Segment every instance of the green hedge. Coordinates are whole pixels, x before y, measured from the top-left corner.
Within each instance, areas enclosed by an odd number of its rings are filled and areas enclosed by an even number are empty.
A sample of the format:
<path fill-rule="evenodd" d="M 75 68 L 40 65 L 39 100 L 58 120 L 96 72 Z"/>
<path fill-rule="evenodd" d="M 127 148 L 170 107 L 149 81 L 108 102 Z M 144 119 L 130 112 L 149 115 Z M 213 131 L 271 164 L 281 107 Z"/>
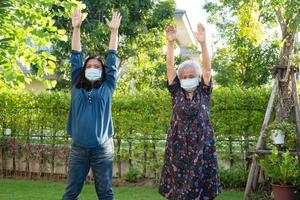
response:
<path fill-rule="evenodd" d="M 243 89 L 239 88 L 230 89 L 228 88 L 218 88 L 213 91 L 212 103 L 211 116 L 213 124 L 218 141 L 218 147 L 219 153 L 224 153 L 223 159 L 227 160 L 231 160 L 231 164 L 237 157 L 246 156 L 247 151 L 254 148 L 261 128 L 270 93 L 270 89 L 260 88 Z M 238 151 L 243 153 L 239 155 L 235 153 L 233 153 Z"/>
<path fill-rule="evenodd" d="M 68 106 L 70 101 L 70 96 L 67 94 L 58 92 L 52 93 L 48 92 L 38 93 L 20 91 L 4 89 L 0 90 L 0 126 L 2 134 L 3 135 L 5 128 L 11 128 L 13 135 L 18 137 L 18 141 L 25 143 L 33 139 L 29 136 L 45 136 L 45 141 L 42 143 L 53 143 L 53 136 L 56 136 L 54 143 L 64 143 L 68 140 L 65 133 L 68 110 Z"/>
<path fill-rule="evenodd" d="M 66 124 L 70 99 L 70 94 L 61 92 L 47 92 L 37 93 L 3 89 L 0 92 L 0 126 L 2 134 L 4 128 L 11 128 L 14 135 L 21 135 L 28 136 L 31 134 L 51 136 L 55 133 L 62 136 L 66 136 Z M 125 95 L 115 94 L 112 108 L 115 131 L 115 137 L 125 139 L 143 139 L 147 138 L 158 139 L 164 139 L 171 115 L 171 98 L 166 90 L 150 90 L 137 93 Z M 270 92 L 268 89 L 261 88 L 255 89 L 243 89 L 237 88 L 233 89 L 225 88 L 216 88 L 213 93 L 212 100 L 211 116 L 216 135 L 221 140 L 231 138 L 232 140 L 242 138 L 246 139 L 251 138 L 255 140 L 259 132 L 262 122 Z"/>
<path fill-rule="evenodd" d="M 151 90 L 130 94 L 114 94 L 112 110 L 115 134 L 116 159 L 119 170 L 119 175 L 121 178 L 121 162 L 128 162 L 132 170 L 137 166 L 145 177 L 150 173 L 158 177 L 162 163 L 164 150 L 166 133 L 172 113 L 171 106 L 171 98 L 169 94 L 166 90 Z M 69 143 L 68 136 L 66 132 L 66 126 L 70 100 L 70 94 L 61 92 L 52 92 L 32 93 L 34 92 L 0 89 L 0 137 L 4 137 L 3 133 L 6 128 L 12 129 L 13 136 L 16 136 L 18 142 L 22 144 L 27 144 L 31 143 L 56 145 Z M 218 149 L 219 153 L 223 159 L 228 160 L 228 158 L 233 160 L 247 151 L 255 144 L 263 119 L 270 91 L 270 90 L 262 88 L 245 90 L 237 88 L 233 89 L 219 87 L 214 89 L 212 96 L 212 103 L 211 116 L 217 139 Z"/>

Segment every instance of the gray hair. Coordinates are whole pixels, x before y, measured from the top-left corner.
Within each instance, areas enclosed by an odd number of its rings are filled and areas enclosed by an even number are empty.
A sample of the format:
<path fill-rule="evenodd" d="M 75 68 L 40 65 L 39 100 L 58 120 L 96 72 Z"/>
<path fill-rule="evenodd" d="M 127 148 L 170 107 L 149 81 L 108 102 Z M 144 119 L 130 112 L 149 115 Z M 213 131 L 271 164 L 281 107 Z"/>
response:
<path fill-rule="evenodd" d="M 182 74 L 183 71 L 187 68 L 193 68 L 195 70 L 196 74 L 196 76 L 200 76 L 201 72 L 201 69 L 198 63 L 192 60 L 187 60 L 183 62 L 179 65 L 179 66 L 177 70 L 177 76 L 180 78 Z"/>

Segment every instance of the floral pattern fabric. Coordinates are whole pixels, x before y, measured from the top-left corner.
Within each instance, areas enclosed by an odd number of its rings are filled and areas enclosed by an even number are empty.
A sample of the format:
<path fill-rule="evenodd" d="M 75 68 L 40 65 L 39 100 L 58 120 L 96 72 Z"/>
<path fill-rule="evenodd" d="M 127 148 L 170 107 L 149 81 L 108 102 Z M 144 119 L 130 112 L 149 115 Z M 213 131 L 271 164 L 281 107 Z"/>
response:
<path fill-rule="evenodd" d="M 203 79 L 194 92 L 192 100 L 187 97 L 185 91 L 181 88 L 179 79 L 176 77 L 171 85 L 167 85 L 172 97 L 172 102 L 173 114 L 167 134 L 167 139 L 164 164 L 159 189 L 159 193 L 168 199 L 173 200 L 196 200 L 213 199 L 221 192 L 218 168 L 216 146 L 214 134 L 209 114 L 210 108 L 210 100 L 212 89 L 212 80 L 209 85 L 205 85 Z"/>

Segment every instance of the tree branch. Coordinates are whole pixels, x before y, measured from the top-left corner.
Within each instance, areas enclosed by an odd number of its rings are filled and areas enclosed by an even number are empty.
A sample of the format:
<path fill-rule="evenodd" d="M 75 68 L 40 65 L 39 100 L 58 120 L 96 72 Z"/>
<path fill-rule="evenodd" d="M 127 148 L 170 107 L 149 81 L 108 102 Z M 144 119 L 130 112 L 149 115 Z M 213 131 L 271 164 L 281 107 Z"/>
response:
<path fill-rule="evenodd" d="M 276 9 L 276 14 L 278 22 L 279 22 L 282 32 L 282 37 L 284 38 L 287 32 L 287 25 L 282 14 L 282 12 L 279 8 L 277 11 Z"/>

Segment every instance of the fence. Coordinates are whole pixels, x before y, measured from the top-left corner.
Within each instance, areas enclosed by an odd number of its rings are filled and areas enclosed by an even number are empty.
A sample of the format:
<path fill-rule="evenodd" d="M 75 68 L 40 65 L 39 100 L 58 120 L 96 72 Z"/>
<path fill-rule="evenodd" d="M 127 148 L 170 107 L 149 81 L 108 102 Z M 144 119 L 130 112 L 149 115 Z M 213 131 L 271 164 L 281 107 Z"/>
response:
<path fill-rule="evenodd" d="M 35 135 L 30 137 L 31 139 L 31 143 L 26 143 L 20 142 L 19 137 L 9 136 L 3 136 L 0 140 L 1 151 L 0 157 L 1 175 L 4 177 L 14 177 L 18 176 L 30 178 L 36 177 L 39 178 L 44 177 L 54 179 L 65 179 L 67 174 L 67 164 L 69 153 L 69 145 L 65 144 L 45 143 L 41 141 L 54 141 L 54 138 L 61 140 L 65 140 L 65 138 L 61 136 L 49 136 Z M 163 160 L 165 141 L 163 138 L 146 138 L 143 140 L 136 140 L 132 138 L 114 138 L 115 152 L 114 177 L 118 177 L 121 178 L 129 169 L 137 168 L 140 170 L 143 177 L 158 179 Z M 243 147 L 245 140 L 235 140 L 217 140 L 218 147 L 220 156 L 222 160 L 229 160 L 229 162 L 222 164 L 231 165 L 238 158 L 245 161 L 247 152 Z M 230 152 L 222 151 L 223 147 L 221 146 L 230 146 Z M 249 143 L 253 145 L 255 141 L 254 140 Z M 21 136 L 23 139 L 25 136 Z"/>

